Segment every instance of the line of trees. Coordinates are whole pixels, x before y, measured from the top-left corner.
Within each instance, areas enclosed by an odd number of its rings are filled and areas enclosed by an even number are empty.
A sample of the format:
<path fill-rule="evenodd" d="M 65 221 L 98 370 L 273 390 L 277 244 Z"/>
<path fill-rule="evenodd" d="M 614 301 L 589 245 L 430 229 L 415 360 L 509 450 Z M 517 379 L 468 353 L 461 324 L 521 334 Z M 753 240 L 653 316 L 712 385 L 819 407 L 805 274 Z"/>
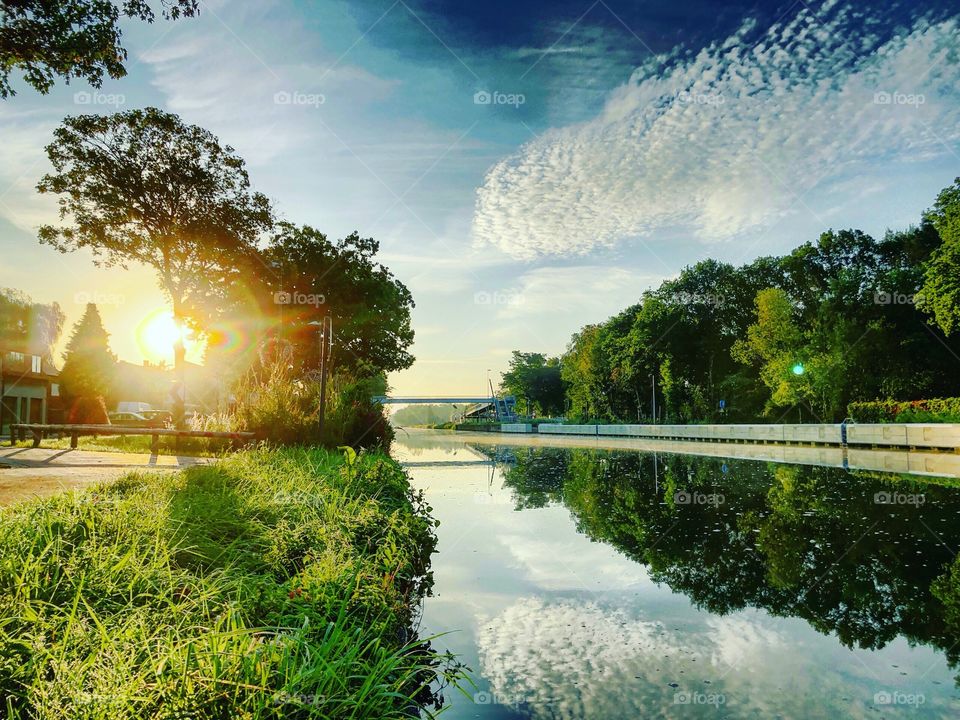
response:
<path fill-rule="evenodd" d="M 182 422 L 185 403 L 185 338 L 191 330 L 206 340 L 207 364 L 217 365 L 225 379 L 243 381 L 248 389 L 271 380 L 273 397 L 288 399 L 313 379 L 319 353 L 316 326 L 323 317 L 333 318 L 337 341 L 335 388 L 341 388 L 339 411 L 347 424 L 363 426 L 367 420 L 386 433 L 383 412 L 364 403 L 372 387 L 383 391 L 386 373 L 410 367 L 412 295 L 376 258 L 379 243 L 356 233 L 334 242 L 312 227 L 277 221 L 268 197 L 252 190 L 243 158 L 207 130 L 184 122 L 178 115 L 150 107 L 126 112 L 66 117 L 45 150 L 53 169 L 40 180 L 37 190 L 58 197 L 61 225 L 42 225 L 38 239 L 62 252 L 89 249 L 99 265 L 124 267 L 136 263 L 153 269 L 181 330 L 173 353 L 178 382 L 173 410 Z M 92 3 L 69 0 L 60 4 L 28 0 L 16 3 L 0 2 L 0 99 L 16 95 L 10 76 L 18 70 L 27 85 L 45 94 L 58 79 L 81 78 L 98 88 L 105 75 L 118 79 L 126 74 L 120 24 L 124 17 L 153 23 L 156 6 L 167 21 L 196 15 L 201 9 L 197 0 L 108 0 Z M 78 394 L 105 389 L 104 369 L 111 363 L 106 335 L 90 307 L 84 317 L 101 329 L 83 326 L 85 340 L 73 339 L 65 372 Z M 291 410 L 277 406 L 265 414 L 281 418 Z"/>
<path fill-rule="evenodd" d="M 282 362 L 285 379 L 309 378 L 317 368 L 319 349 L 317 323 L 330 315 L 336 330 L 336 366 L 340 374 L 355 381 L 377 379 L 382 387 L 387 372 L 408 368 L 415 358 L 408 352 L 414 336 L 409 316 L 414 305 L 410 292 L 377 258 L 379 243 L 354 233 L 336 242 L 312 227 L 277 221 L 265 195 L 252 191 L 243 159 L 209 132 L 184 122 L 179 116 L 153 108 L 109 114 L 66 117 L 46 151 L 54 169 L 39 181 L 38 192 L 58 195 L 62 224 L 41 226 L 38 239 L 64 253 L 87 248 L 102 265 L 123 267 L 134 262 L 152 268 L 183 332 L 174 349 L 174 366 L 182 387 L 186 362 L 183 337 L 189 330 L 207 342 L 207 362 L 215 364 L 227 379 L 238 379 L 248 371 L 263 377 L 278 377 L 268 366 Z M 185 393 L 176 391 L 175 416 L 182 419 Z M 380 414 L 364 407 L 359 414 Z"/>
<path fill-rule="evenodd" d="M 586 326 L 574 334 L 564 355 L 554 358 L 515 352 L 503 387 L 521 397 L 536 397 L 538 366 L 557 367 L 562 382 L 551 386 L 551 395 L 533 402 L 538 411 L 565 409 L 570 418 L 634 422 L 654 420 L 674 422 L 778 420 L 836 422 L 845 418 L 849 402 L 879 399 L 907 400 L 960 394 L 960 185 L 960 179 L 942 191 L 919 225 L 875 239 L 859 230 L 830 230 L 786 255 L 761 257 L 739 267 L 709 259 L 684 269 L 679 276 L 642 295 L 641 300 L 603 323 Z"/>

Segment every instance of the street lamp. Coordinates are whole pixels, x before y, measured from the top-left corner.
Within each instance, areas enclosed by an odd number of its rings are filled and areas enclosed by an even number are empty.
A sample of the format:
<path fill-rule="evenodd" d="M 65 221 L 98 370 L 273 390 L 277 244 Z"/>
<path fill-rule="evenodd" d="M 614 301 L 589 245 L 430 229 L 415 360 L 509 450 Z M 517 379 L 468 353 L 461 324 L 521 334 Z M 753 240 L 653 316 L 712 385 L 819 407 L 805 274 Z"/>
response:
<path fill-rule="evenodd" d="M 321 381 L 320 392 L 318 428 L 319 440 L 322 440 L 324 428 L 326 396 L 326 389 L 328 366 L 332 356 L 333 334 L 333 323 L 330 315 L 325 315 L 321 321 L 312 321 L 308 324 L 319 328 L 319 360 Z"/>
<path fill-rule="evenodd" d="M 655 375 L 651 374 L 652 407 L 652 423 L 655 425 L 657 421 L 656 410 L 656 392 Z"/>

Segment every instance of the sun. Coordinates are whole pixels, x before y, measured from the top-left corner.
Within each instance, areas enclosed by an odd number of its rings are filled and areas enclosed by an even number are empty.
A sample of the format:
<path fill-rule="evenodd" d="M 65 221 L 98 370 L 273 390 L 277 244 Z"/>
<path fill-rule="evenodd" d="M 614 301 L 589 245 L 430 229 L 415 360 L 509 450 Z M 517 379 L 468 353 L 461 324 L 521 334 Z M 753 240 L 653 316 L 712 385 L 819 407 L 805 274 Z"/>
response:
<path fill-rule="evenodd" d="M 162 360 L 172 361 L 174 345 L 180 337 L 180 330 L 174 320 L 171 312 L 164 308 L 158 308 L 144 317 L 137 327 L 136 332 L 136 340 L 143 357 L 157 363 Z M 185 343 L 189 346 L 189 337 L 184 336 Z"/>

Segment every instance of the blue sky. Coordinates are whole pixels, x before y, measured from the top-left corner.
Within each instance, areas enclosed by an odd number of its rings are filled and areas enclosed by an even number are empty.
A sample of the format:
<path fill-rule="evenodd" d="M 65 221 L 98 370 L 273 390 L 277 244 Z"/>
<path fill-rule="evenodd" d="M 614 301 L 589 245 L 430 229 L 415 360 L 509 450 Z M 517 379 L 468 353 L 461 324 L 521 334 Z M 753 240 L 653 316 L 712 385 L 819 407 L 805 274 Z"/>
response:
<path fill-rule="evenodd" d="M 132 327 L 164 302 L 148 271 L 95 270 L 85 254 L 61 256 L 35 242 L 36 226 L 54 220 L 55 204 L 32 190 L 47 167 L 43 147 L 66 114 L 157 105 L 211 130 L 247 159 L 252 181 L 288 220 L 313 225 L 336 237 L 356 230 L 381 241 L 383 259 L 415 293 L 416 366 L 390 379 L 398 393 L 480 392 L 489 367 L 497 376 L 513 349 L 558 353 L 581 324 L 599 321 L 638 299 L 642 291 L 705 256 L 736 262 L 785 251 L 831 227 L 858 227 L 874 234 L 911 224 L 960 170 L 960 26 L 950 3 L 756 3 L 583 1 L 454 3 L 425 0 L 342 2 L 221 1 L 204 3 L 200 18 L 125 27 L 129 75 L 96 91 L 81 83 L 58 87 L 47 97 L 26 89 L 0 105 L 0 283 L 63 304 L 72 325 L 87 299 L 98 300 L 120 357 L 141 360 Z"/>

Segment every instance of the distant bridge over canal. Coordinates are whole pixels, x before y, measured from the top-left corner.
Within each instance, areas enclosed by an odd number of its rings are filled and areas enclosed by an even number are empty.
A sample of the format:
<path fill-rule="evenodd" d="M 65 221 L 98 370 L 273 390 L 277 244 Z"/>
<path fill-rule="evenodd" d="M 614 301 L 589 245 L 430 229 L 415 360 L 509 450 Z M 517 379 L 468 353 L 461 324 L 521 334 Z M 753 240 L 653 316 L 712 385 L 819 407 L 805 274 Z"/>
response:
<path fill-rule="evenodd" d="M 372 398 L 374 402 L 382 404 L 424 404 L 465 406 L 462 416 L 466 418 L 473 418 L 489 416 L 499 420 L 509 421 L 516 418 L 516 398 L 511 395 L 501 397 L 491 396 L 396 396 L 379 395 Z"/>

